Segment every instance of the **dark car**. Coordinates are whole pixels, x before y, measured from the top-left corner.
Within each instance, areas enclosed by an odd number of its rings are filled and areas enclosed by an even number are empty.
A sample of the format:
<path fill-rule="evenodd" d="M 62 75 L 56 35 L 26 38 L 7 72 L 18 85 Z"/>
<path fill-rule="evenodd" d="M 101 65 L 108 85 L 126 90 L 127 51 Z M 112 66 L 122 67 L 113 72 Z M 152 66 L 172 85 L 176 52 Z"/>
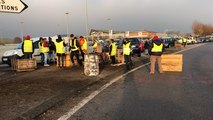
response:
<path fill-rule="evenodd" d="M 174 46 L 175 40 L 176 39 L 171 38 L 167 37 L 169 38 L 159 38 L 161 39 L 163 43 L 165 48 L 169 48 Z"/>

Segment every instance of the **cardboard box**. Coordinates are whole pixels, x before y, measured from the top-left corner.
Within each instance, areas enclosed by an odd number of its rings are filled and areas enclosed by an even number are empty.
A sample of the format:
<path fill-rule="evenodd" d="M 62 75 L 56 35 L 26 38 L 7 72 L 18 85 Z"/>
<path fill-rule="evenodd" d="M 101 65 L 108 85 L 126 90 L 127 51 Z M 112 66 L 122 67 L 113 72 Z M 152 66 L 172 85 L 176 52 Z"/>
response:
<path fill-rule="evenodd" d="M 181 54 L 176 54 L 172 55 L 174 54 L 170 54 L 168 55 L 163 55 L 161 56 L 162 60 L 161 59 L 162 67 L 163 71 L 171 71 L 182 72 L 183 60 L 183 55 Z"/>

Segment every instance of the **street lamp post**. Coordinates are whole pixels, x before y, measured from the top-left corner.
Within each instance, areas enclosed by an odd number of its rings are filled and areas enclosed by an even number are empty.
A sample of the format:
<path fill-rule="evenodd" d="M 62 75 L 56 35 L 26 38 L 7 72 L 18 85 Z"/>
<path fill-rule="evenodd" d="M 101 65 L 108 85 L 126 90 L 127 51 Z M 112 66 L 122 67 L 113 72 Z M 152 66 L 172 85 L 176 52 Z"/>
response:
<path fill-rule="evenodd" d="M 86 19 L 85 24 L 86 34 L 87 40 L 88 38 L 88 15 L 87 4 L 87 0 L 86 0 L 85 11 Z"/>
<path fill-rule="evenodd" d="M 109 37 L 110 39 L 110 31 L 111 33 L 110 22 L 111 18 L 107 18 L 108 23 L 107 21 L 108 25 Z"/>
<path fill-rule="evenodd" d="M 68 33 L 69 35 L 69 16 L 68 18 L 69 14 L 68 12 L 65 13 L 67 17 L 67 38 L 69 37 Z"/>
<path fill-rule="evenodd" d="M 24 22 L 22 20 L 20 23 L 21 36 L 21 40 L 24 41 L 24 40 L 23 36 L 24 38 L 23 27 Z"/>

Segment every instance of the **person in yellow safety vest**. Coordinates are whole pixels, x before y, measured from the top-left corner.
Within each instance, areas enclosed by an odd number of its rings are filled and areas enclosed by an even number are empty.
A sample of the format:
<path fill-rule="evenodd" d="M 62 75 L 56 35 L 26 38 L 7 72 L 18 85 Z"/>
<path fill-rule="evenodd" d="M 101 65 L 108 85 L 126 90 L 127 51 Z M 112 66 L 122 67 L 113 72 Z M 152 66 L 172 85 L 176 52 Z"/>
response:
<path fill-rule="evenodd" d="M 111 61 L 111 65 L 114 66 L 115 64 L 115 60 L 116 52 L 117 48 L 116 50 L 116 44 L 114 43 L 114 39 L 110 39 L 109 53 Z"/>
<path fill-rule="evenodd" d="M 41 46 L 43 45 L 41 44 L 43 39 L 41 36 L 39 39 L 39 43 L 38 44 L 41 58 L 41 65 L 44 65 L 44 55 L 43 50 Z"/>
<path fill-rule="evenodd" d="M 76 36 L 75 38 L 73 33 L 72 35 L 71 33 L 70 38 L 70 47 L 69 48 L 71 61 L 73 64 L 74 66 L 75 64 L 74 60 L 74 56 L 75 56 L 80 66 L 82 66 L 82 63 L 79 58 L 79 53 L 80 47 L 79 43 Z"/>
<path fill-rule="evenodd" d="M 128 38 L 125 38 L 123 44 L 123 53 L 126 65 L 126 69 L 129 70 L 133 67 L 133 64 L 131 58 L 131 43 Z"/>
<path fill-rule="evenodd" d="M 84 62 L 84 55 L 87 54 L 87 40 L 83 38 L 85 37 L 81 36 L 80 37 L 80 44 L 81 48 L 80 46 L 81 54 Z"/>
<path fill-rule="evenodd" d="M 183 46 L 185 47 L 187 43 L 187 39 L 184 37 L 182 41 L 183 41 Z"/>
<path fill-rule="evenodd" d="M 58 58 L 58 62 L 57 60 L 58 63 L 58 66 L 59 68 L 64 67 L 65 53 L 65 47 L 66 45 L 62 39 L 62 38 L 59 34 L 58 36 L 58 40 L 57 38 L 55 43 L 56 49 L 56 54 Z"/>
<path fill-rule="evenodd" d="M 155 64 L 157 60 L 158 64 L 158 68 L 160 73 L 163 73 L 161 62 L 161 56 L 163 52 L 163 42 L 157 37 L 159 36 L 154 36 L 152 40 L 151 52 L 149 53 L 151 53 L 150 56 L 151 54 L 150 59 L 151 65 L 150 70 L 150 74 L 154 74 L 155 72 Z"/>
<path fill-rule="evenodd" d="M 49 56 L 49 44 L 46 38 L 43 38 L 40 44 L 41 48 L 41 50 L 44 56 L 43 55 L 44 59 L 44 66 L 49 66 L 49 64 L 47 64 L 47 63 Z"/>
<path fill-rule="evenodd" d="M 98 51 L 95 49 L 97 49 L 98 43 L 94 40 L 92 40 L 92 44 L 93 50 L 94 52 Z"/>
<path fill-rule="evenodd" d="M 33 43 L 30 39 L 30 35 L 26 35 L 28 36 L 25 36 L 25 39 L 23 43 L 22 44 L 22 51 L 24 55 L 24 58 L 27 59 L 31 59 L 32 57 L 33 52 L 34 54 L 34 48 Z"/>

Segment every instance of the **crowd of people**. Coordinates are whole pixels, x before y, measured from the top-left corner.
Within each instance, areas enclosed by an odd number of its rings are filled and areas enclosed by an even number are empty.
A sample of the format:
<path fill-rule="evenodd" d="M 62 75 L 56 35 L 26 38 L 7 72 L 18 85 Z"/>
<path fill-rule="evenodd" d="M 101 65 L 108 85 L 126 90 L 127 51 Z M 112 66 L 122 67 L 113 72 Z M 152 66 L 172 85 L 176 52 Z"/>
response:
<path fill-rule="evenodd" d="M 58 63 L 58 67 L 61 68 L 65 67 L 65 56 L 66 52 L 70 53 L 70 58 L 73 65 L 75 65 L 74 56 L 81 67 L 83 64 L 84 59 L 84 55 L 89 53 L 87 49 L 88 45 L 88 41 L 83 36 L 77 37 L 73 35 L 75 34 L 71 34 L 69 40 L 69 44 L 66 44 L 60 35 L 58 35 L 58 37 L 53 43 L 53 41 L 50 36 L 47 41 L 47 38 L 43 38 L 41 37 L 38 44 L 39 44 L 39 48 L 41 57 L 41 64 L 44 66 L 49 66 L 48 62 L 56 62 Z M 157 60 L 159 71 L 161 73 L 163 73 L 161 65 L 161 56 L 163 52 L 163 45 L 162 41 L 158 39 L 158 36 L 154 36 L 152 40 L 152 44 L 151 45 L 147 43 L 147 40 L 145 43 L 145 49 L 147 49 L 147 55 L 149 52 L 151 65 L 150 70 L 150 74 L 154 74 L 155 70 L 155 64 Z M 101 55 L 103 60 L 103 63 L 106 58 L 106 52 L 109 52 L 110 59 L 112 67 L 116 65 L 116 57 L 117 47 L 115 43 L 114 39 L 110 39 L 110 41 L 108 41 L 108 45 L 107 47 L 103 47 Z M 121 54 L 125 57 L 124 58 L 126 65 L 126 69 L 129 70 L 133 67 L 133 63 L 131 57 L 131 43 L 128 38 L 125 38 L 122 47 L 123 49 Z M 30 39 L 30 35 L 27 35 L 22 45 L 22 51 L 24 54 L 24 59 L 28 59 L 32 58 L 32 55 L 34 51 L 33 43 Z M 92 41 L 92 46 L 94 50 L 94 53 L 96 53 L 96 50 L 99 43 L 97 41 L 93 40 Z M 69 47 L 68 51 L 66 51 L 66 50 L 67 45 Z M 57 61 L 56 61 L 55 57 L 56 55 L 57 57 Z M 80 60 L 80 55 L 82 56 Z"/>

